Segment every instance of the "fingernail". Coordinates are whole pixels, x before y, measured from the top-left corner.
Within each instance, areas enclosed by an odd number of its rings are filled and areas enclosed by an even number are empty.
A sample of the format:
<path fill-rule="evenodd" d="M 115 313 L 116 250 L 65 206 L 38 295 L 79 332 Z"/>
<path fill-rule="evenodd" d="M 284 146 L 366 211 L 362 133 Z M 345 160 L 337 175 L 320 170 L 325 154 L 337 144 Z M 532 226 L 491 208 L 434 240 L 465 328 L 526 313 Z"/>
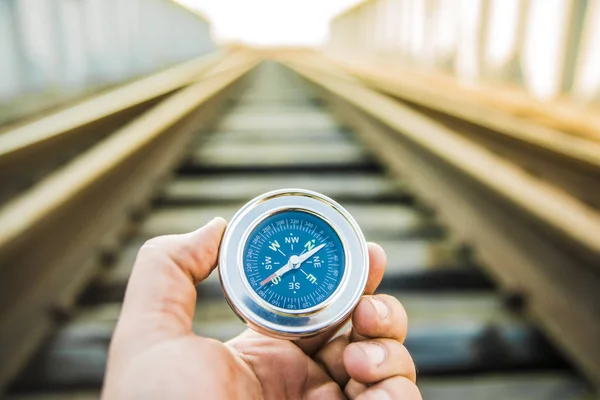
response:
<path fill-rule="evenodd" d="M 366 392 L 367 394 L 368 392 L 367 399 L 370 400 L 391 400 L 391 398 L 389 394 L 386 390 L 382 389 L 373 389 Z"/>
<path fill-rule="evenodd" d="M 372 304 L 374 307 L 380 319 L 384 319 L 388 317 L 389 311 L 389 310 L 386 303 L 382 300 L 376 297 L 371 297 L 370 299 Z"/>
<path fill-rule="evenodd" d="M 373 364 L 378 366 L 385 360 L 386 356 L 386 351 L 384 347 L 380 345 L 375 343 L 370 343 L 364 342 L 359 344 L 363 350 L 366 354 L 369 361 Z"/>

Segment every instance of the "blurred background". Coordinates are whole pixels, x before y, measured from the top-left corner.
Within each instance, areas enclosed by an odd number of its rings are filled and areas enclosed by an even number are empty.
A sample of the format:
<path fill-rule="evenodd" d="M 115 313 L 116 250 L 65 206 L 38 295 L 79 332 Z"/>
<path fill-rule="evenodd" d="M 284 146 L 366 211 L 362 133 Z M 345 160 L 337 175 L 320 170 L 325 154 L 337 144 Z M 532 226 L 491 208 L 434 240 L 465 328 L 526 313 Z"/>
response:
<path fill-rule="evenodd" d="M 0 397 L 26 399 L 97 398 L 102 383 L 107 348 L 136 251 L 150 236 L 191 231 L 218 214 L 228 218 L 246 201 L 269 190 L 296 185 L 328 194 L 349 207 L 370 240 L 380 241 L 388 254 L 388 271 L 380 289 L 402 300 L 414 325 L 406 344 L 416 362 L 425 399 L 596 399 L 600 381 L 600 0 L 0 0 Z M 223 299 L 216 276 L 199 286 L 196 331 L 225 341 L 243 329 Z"/>
<path fill-rule="evenodd" d="M 217 45 L 237 43 L 259 46 L 314 46 L 327 49 L 334 53 L 365 57 L 380 57 L 425 69 L 448 72 L 461 82 L 503 81 L 522 88 L 536 97 L 545 100 L 567 95 L 578 102 L 598 102 L 600 58 L 598 50 L 600 10 L 593 0 L 525 0 L 491 1 L 469 0 L 378 1 L 334 0 L 326 2 L 264 0 L 249 2 L 231 0 L 215 2 L 197 0 L 157 1 L 77 1 L 5 0 L 1 6 L 1 87 L 2 117 L 5 121 L 12 114 L 22 114 L 39 103 L 55 101 L 59 97 L 130 79 L 210 51 Z"/>

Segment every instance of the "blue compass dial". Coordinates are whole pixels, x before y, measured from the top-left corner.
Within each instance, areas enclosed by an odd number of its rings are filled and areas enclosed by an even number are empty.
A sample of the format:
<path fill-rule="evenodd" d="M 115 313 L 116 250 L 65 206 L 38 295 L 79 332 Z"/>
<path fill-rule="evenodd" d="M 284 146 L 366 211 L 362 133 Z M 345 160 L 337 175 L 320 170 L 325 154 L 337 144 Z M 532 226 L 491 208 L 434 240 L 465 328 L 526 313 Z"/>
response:
<path fill-rule="evenodd" d="M 251 287 L 260 297 L 273 306 L 286 310 L 297 311 L 315 307 L 324 302 L 336 291 L 344 275 L 345 257 L 341 240 L 333 228 L 321 218 L 309 212 L 295 210 L 278 212 L 261 221 L 251 232 L 245 245 L 243 255 L 244 272 Z"/>

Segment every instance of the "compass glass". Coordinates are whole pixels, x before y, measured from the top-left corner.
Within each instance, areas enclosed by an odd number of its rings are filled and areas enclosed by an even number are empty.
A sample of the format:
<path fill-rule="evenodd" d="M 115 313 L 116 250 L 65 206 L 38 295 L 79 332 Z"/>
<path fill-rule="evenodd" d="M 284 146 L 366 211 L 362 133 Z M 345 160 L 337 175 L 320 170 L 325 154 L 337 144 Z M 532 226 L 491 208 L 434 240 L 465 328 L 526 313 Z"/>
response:
<path fill-rule="evenodd" d="M 312 213 L 296 210 L 277 212 L 263 220 L 252 230 L 244 247 L 243 258 L 244 272 L 249 284 L 258 296 L 274 307 L 295 312 L 316 307 L 329 299 L 339 286 L 344 274 L 345 256 L 341 240 L 335 230 L 325 221 Z"/>

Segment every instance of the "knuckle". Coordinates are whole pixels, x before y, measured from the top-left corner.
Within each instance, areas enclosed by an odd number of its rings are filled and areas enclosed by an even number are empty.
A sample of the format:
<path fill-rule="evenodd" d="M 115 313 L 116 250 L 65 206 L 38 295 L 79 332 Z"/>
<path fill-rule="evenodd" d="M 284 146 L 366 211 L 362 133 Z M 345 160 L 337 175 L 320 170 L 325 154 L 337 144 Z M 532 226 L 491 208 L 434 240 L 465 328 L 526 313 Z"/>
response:
<path fill-rule="evenodd" d="M 153 258 L 160 257 L 166 253 L 166 249 L 168 240 L 166 236 L 158 236 L 146 240 L 143 244 L 138 250 L 136 259 L 136 263 L 151 257 Z"/>
<path fill-rule="evenodd" d="M 341 392 L 340 386 L 339 386 L 333 381 L 329 381 L 319 386 L 311 391 L 311 396 L 315 398 L 321 399 L 336 399 L 343 398 Z"/>
<path fill-rule="evenodd" d="M 355 398 L 368 389 L 367 385 L 356 381 L 357 380 L 351 379 L 350 379 L 348 383 L 346 385 L 344 389 L 344 393 L 348 398 L 353 399 Z"/>
<path fill-rule="evenodd" d="M 158 255 L 162 254 L 170 257 L 175 256 L 181 252 L 176 250 L 180 248 L 181 243 L 181 239 L 184 235 L 169 234 L 171 235 L 163 235 L 154 237 L 147 240 L 143 244 L 138 252 L 138 256 L 141 253 L 150 253 L 154 255 Z"/>
<path fill-rule="evenodd" d="M 157 249 L 155 248 L 161 249 L 165 247 L 169 242 L 169 236 L 167 235 L 163 235 L 161 236 L 157 236 L 146 240 L 143 244 L 140 249 L 140 252 L 150 249 Z"/>
<path fill-rule="evenodd" d="M 186 242 L 186 249 L 185 253 L 189 256 L 190 263 L 187 264 L 194 267 L 189 268 L 192 268 L 199 271 L 208 271 L 217 259 L 219 250 L 218 247 L 214 246 L 210 243 L 204 242 L 196 245 L 191 241 Z M 199 278 L 204 278 L 204 276 Z"/>
<path fill-rule="evenodd" d="M 211 243 L 203 243 L 200 251 L 196 252 L 203 260 L 212 260 L 217 258 L 219 251 L 219 247 L 215 246 Z M 190 249 L 193 254 L 194 250 L 195 249 Z"/>
<path fill-rule="evenodd" d="M 416 400 L 422 399 L 420 392 L 416 384 L 407 378 L 403 376 L 396 376 L 381 383 L 386 387 L 386 388 L 389 393 L 393 394 L 392 398 Z"/>

